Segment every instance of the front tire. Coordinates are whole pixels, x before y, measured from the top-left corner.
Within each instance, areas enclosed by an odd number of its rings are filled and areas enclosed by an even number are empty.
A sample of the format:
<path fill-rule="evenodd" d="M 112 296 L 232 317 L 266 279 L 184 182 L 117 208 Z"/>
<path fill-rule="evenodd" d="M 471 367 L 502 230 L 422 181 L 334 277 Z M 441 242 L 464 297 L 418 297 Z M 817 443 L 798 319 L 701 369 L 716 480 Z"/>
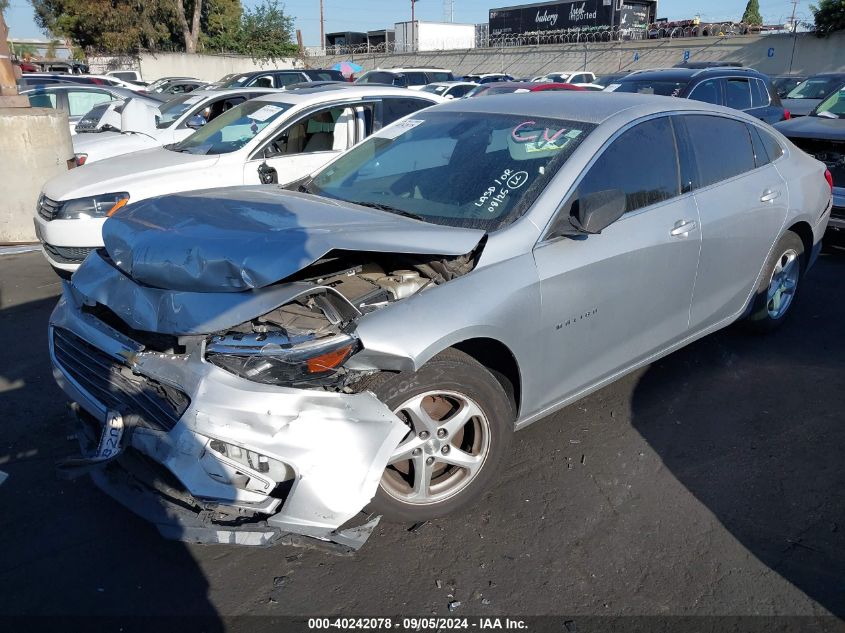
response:
<path fill-rule="evenodd" d="M 450 348 L 434 358 L 416 372 L 386 375 L 370 388 L 410 429 L 394 452 L 368 510 L 392 521 L 419 522 L 446 515 L 470 504 L 491 484 L 506 454 L 513 434 L 514 409 L 502 386 L 488 370 L 469 356 Z"/>
<path fill-rule="evenodd" d="M 771 253 L 759 285 L 751 312 L 748 318 L 748 323 L 752 330 L 762 333 L 768 333 L 781 326 L 794 302 L 805 268 L 805 258 L 803 242 L 797 234 L 790 231 L 783 235 Z"/>

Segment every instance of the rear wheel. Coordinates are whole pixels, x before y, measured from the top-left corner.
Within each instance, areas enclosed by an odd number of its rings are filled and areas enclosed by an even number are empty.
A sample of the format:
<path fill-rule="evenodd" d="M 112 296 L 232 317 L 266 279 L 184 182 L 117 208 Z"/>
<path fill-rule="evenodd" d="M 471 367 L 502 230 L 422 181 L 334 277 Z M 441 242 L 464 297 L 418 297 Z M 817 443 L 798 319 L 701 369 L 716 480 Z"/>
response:
<path fill-rule="evenodd" d="M 406 521 L 422 521 L 448 514 L 474 501 L 491 483 L 507 451 L 513 431 L 513 408 L 502 386 L 487 369 L 462 352 L 448 350 L 430 361 L 416 373 L 392 375 L 371 388 L 408 427 L 408 432 L 392 454 L 369 510 L 383 515 L 387 520 Z"/>
<path fill-rule="evenodd" d="M 749 319 L 749 325 L 756 331 L 766 333 L 774 330 L 783 323 L 795 299 L 805 266 L 804 247 L 802 240 L 795 233 L 787 232 L 780 240 L 771 254 L 757 290 L 757 293 Z"/>

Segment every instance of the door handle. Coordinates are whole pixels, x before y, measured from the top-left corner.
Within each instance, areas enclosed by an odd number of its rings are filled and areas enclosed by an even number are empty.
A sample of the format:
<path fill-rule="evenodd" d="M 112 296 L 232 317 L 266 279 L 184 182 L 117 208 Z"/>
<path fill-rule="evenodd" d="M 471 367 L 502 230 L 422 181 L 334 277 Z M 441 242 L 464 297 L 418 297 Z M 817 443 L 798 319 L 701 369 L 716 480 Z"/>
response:
<path fill-rule="evenodd" d="M 769 202 L 773 201 L 781 196 L 781 191 L 777 190 L 766 190 L 759 200 L 762 202 Z"/>
<path fill-rule="evenodd" d="M 693 230 L 697 227 L 696 221 L 680 220 L 674 224 L 674 228 L 670 231 L 670 235 L 674 237 L 683 237 Z"/>

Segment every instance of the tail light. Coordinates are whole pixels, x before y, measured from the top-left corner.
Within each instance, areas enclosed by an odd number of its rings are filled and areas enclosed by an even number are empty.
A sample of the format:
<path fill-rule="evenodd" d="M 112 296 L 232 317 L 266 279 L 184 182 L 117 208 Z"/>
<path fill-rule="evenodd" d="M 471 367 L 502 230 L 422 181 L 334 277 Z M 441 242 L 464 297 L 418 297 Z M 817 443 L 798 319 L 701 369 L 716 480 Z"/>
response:
<path fill-rule="evenodd" d="M 832 175 L 829 169 L 826 169 L 824 174 L 825 178 L 825 179 L 830 187 L 832 193 L 834 185 Z"/>
<path fill-rule="evenodd" d="M 791 113 L 790 111 L 785 109 L 784 112 L 784 120 L 789 120 L 793 117 L 791 117 Z"/>

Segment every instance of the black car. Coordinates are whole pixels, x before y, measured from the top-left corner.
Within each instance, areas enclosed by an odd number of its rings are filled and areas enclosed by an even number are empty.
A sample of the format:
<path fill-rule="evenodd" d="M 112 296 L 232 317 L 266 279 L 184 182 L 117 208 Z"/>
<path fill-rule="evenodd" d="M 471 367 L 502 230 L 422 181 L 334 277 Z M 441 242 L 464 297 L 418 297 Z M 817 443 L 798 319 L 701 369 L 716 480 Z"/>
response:
<path fill-rule="evenodd" d="M 806 76 L 782 75 L 784 76 L 776 76 L 772 77 L 772 83 L 776 90 L 779 97 L 783 100 L 795 88 L 806 80 Z"/>
<path fill-rule="evenodd" d="M 636 71 L 618 80 L 607 89 L 622 92 L 650 94 L 687 98 L 741 110 L 770 124 L 790 118 L 769 79 L 766 75 L 752 69 L 733 67 L 718 67 L 702 69 L 678 68 Z"/>
<path fill-rule="evenodd" d="M 821 103 L 823 99 L 845 82 L 845 73 L 824 73 L 811 76 L 788 93 L 783 102 L 784 106 L 791 112 L 794 117 L 806 116 Z"/>
<path fill-rule="evenodd" d="M 345 81 L 346 79 L 340 71 L 329 69 L 291 69 L 287 70 L 272 70 L 230 74 L 205 87 L 212 90 L 229 88 L 246 87 L 283 88 L 291 84 L 313 81 Z"/>
<path fill-rule="evenodd" d="M 809 115 L 776 124 L 775 128 L 788 138 L 797 146 L 828 166 L 833 196 L 833 209 L 825 238 L 845 245 L 845 81 L 838 88 L 833 90 Z"/>

